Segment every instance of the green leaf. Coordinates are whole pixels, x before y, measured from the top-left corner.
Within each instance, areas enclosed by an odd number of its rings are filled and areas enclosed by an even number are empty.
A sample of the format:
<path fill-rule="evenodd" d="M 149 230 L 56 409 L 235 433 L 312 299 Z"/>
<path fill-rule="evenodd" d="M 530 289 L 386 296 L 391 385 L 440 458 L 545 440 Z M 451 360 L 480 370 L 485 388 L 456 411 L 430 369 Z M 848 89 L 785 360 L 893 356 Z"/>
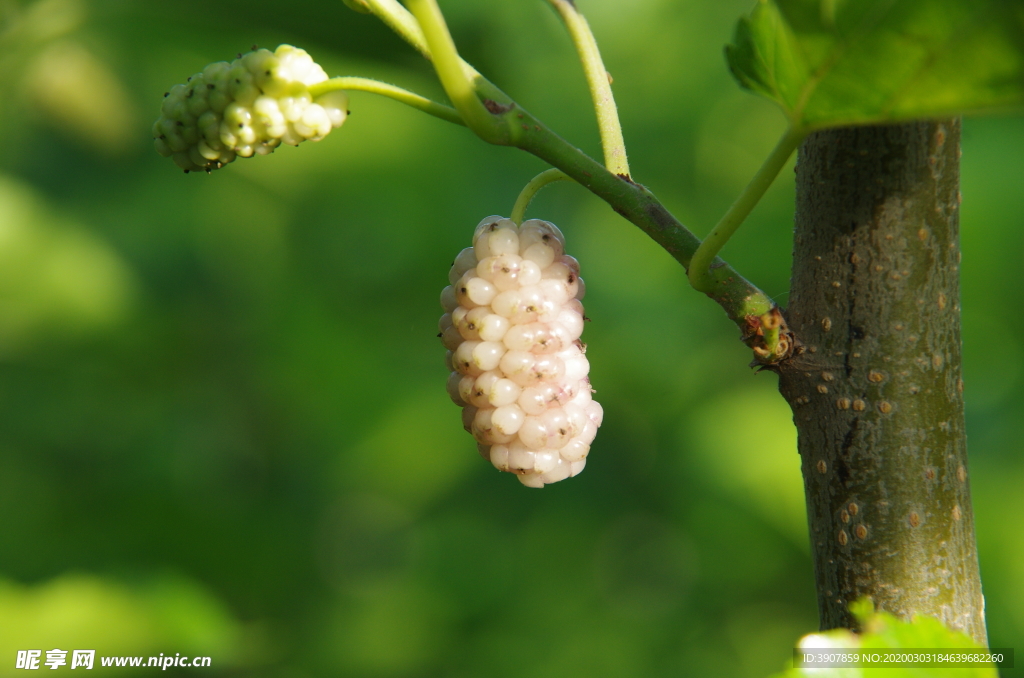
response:
<path fill-rule="evenodd" d="M 734 76 L 742 86 L 779 103 L 797 130 L 977 113 L 1024 110 L 1024 4 L 1009 0 L 760 0 L 750 14 L 739 20 L 733 44 L 726 46 L 726 58 Z"/>
<path fill-rule="evenodd" d="M 964 634 L 950 630 L 935 618 L 915 616 L 911 622 L 905 622 L 886 612 L 873 612 L 871 601 L 862 600 L 850 606 L 864 630 L 859 635 L 846 629 L 836 629 L 806 636 L 799 641 L 798 647 L 812 653 L 814 648 L 831 648 L 852 653 L 877 652 L 884 655 L 888 650 L 937 648 L 952 649 L 984 649 Z M 999 678 L 995 666 L 972 667 L 952 664 L 938 667 L 882 666 L 867 668 L 793 668 L 773 678 L 885 678 Z"/>

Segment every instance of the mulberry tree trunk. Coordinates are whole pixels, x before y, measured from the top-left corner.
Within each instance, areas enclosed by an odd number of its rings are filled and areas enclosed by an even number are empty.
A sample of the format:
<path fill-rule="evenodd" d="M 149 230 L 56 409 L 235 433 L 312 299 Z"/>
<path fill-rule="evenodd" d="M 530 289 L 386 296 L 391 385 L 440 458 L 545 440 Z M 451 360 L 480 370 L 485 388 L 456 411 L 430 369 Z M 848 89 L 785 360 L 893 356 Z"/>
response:
<path fill-rule="evenodd" d="M 803 351 L 780 368 L 780 389 L 791 405 L 798 430 L 822 629 L 855 626 L 848 604 L 867 595 L 877 607 L 907 619 L 914 613 L 932 616 L 986 644 L 986 633 L 970 496 L 962 399 L 958 240 L 960 121 L 947 120 L 899 125 L 834 129 L 811 134 L 799 150 L 797 169 L 797 202 L 793 278 L 787 320 Z"/>

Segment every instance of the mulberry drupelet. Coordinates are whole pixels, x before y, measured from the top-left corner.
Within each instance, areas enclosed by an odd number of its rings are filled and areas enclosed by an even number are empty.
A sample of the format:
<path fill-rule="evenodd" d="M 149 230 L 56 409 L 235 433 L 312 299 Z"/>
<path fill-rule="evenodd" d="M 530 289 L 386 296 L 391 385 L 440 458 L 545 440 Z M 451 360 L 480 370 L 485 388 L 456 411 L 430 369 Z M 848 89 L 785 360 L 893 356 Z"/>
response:
<path fill-rule="evenodd" d="M 463 408 L 463 426 L 477 439 L 479 452 L 500 470 L 515 473 L 524 485 L 537 488 L 578 474 L 583 468 L 604 412 L 593 398 L 585 347 L 580 340 L 584 323 L 582 300 L 584 289 L 577 260 L 564 253 L 565 239 L 557 227 L 546 221 L 530 220 L 517 227 L 510 219 L 494 216 L 482 220 L 474 232 L 473 247 L 463 250 L 456 258 L 440 301 L 446 312 L 438 323 L 450 373 L 447 389 L 452 400 Z"/>
<path fill-rule="evenodd" d="M 313 98 L 308 87 L 328 80 L 327 74 L 304 50 L 281 44 L 274 53 L 264 49 L 256 49 L 231 62 L 216 62 L 189 78 L 187 83 L 175 85 L 165 95 L 161 116 L 153 125 L 154 145 L 161 155 L 172 158 L 177 165 L 186 171 L 218 169 L 238 157 L 270 154 L 281 142 L 295 146 L 305 140 L 317 141 L 342 124 L 347 116 L 347 95 L 341 91 L 331 91 Z"/>

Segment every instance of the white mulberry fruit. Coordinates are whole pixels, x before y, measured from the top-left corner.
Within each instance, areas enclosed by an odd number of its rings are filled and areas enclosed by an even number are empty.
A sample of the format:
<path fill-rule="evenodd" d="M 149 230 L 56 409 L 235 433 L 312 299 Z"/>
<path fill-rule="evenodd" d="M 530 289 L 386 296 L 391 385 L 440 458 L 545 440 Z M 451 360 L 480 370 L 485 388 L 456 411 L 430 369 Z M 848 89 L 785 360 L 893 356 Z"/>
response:
<path fill-rule="evenodd" d="M 458 253 L 440 299 L 445 312 L 439 321 L 440 338 L 447 349 L 446 364 L 451 371 L 446 388 L 454 403 L 463 407 L 463 426 L 477 439 L 479 452 L 499 470 L 515 473 L 524 485 L 537 488 L 581 473 L 603 415 L 602 407 L 593 399 L 584 344 L 580 341 L 584 323 L 582 300 L 584 289 L 577 260 L 564 254 L 565 240 L 559 229 L 548 221 L 530 220 L 517 227 L 512 220 L 493 215 L 480 222 L 474 234 L 473 246 Z"/>
<path fill-rule="evenodd" d="M 175 85 L 165 94 L 161 116 L 153 126 L 154 146 L 161 155 L 172 158 L 177 165 L 186 171 L 218 169 L 238 157 L 269 154 L 281 143 L 296 145 L 305 140 L 317 141 L 342 124 L 347 116 L 347 95 L 342 91 L 331 91 L 313 98 L 308 87 L 328 80 L 327 74 L 304 50 L 288 45 L 280 45 L 274 53 L 264 49 L 255 49 L 231 62 L 215 62 L 189 78 L 187 83 Z"/>

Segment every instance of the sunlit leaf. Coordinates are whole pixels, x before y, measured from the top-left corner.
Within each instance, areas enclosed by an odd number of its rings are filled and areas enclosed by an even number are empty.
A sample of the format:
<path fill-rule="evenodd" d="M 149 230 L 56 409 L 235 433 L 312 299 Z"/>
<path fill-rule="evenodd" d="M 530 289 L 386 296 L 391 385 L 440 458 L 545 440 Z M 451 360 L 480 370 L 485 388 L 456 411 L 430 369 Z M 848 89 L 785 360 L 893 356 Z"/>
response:
<path fill-rule="evenodd" d="M 739 20 L 733 44 L 727 46 L 726 55 L 732 73 L 743 86 L 778 103 L 796 127 L 814 128 L 1020 109 L 1024 107 L 1024 7 L 1002 0 L 848 0 L 760 0 L 750 14 Z"/>

